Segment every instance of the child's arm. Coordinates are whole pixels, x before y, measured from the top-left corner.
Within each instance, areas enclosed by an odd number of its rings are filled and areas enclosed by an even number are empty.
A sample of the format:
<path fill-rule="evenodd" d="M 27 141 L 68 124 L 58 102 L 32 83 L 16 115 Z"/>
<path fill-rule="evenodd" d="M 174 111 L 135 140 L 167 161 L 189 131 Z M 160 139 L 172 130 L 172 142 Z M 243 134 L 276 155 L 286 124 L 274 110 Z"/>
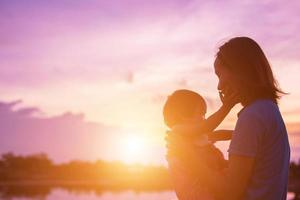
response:
<path fill-rule="evenodd" d="M 213 131 L 224 119 L 228 114 L 232 108 L 235 104 L 226 104 L 224 103 L 219 109 L 218 111 L 217 111 L 201 123 L 195 124 L 193 125 L 189 124 L 187 125 L 183 124 L 173 127 L 172 131 L 178 133 L 185 133 L 188 135 L 193 136 L 197 136 L 199 132 L 204 133 L 209 132 L 213 132 Z"/>
<path fill-rule="evenodd" d="M 214 131 L 208 134 L 208 139 L 213 142 L 218 141 L 222 141 L 231 140 L 232 136 L 233 130 L 218 130 Z"/>
<path fill-rule="evenodd" d="M 217 128 L 219 124 L 223 121 L 233 107 L 239 102 L 237 94 L 233 93 L 229 95 L 227 96 L 229 97 L 225 97 L 220 94 L 220 97 L 222 101 L 223 105 L 214 113 L 201 123 L 199 123 L 194 125 L 190 125 L 190 124 L 186 125 L 182 124 L 183 125 L 178 125 L 172 128 L 172 132 L 179 133 L 183 133 L 183 132 L 192 137 L 197 136 L 199 132 L 203 133 L 207 132 L 211 132 L 216 128 Z"/>
<path fill-rule="evenodd" d="M 201 124 L 203 125 L 202 130 L 205 132 L 211 132 L 216 129 L 219 125 L 225 118 L 229 113 L 232 108 L 239 102 L 239 98 L 237 94 L 235 93 L 230 92 L 229 95 L 223 96 L 225 95 L 221 92 L 219 92 L 219 95 L 222 102 L 223 103 L 221 107 L 217 111 L 207 118 L 205 122 Z"/>
<path fill-rule="evenodd" d="M 228 114 L 232 108 L 234 106 L 223 104 L 219 109 L 219 110 L 214 113 L 205 120 L 200 126 L 202 126 L 201 128 L 199 127 L 202 131 L 203 132 L 211 132 L 219 126 L 219 125 L 225 118 Z"/>

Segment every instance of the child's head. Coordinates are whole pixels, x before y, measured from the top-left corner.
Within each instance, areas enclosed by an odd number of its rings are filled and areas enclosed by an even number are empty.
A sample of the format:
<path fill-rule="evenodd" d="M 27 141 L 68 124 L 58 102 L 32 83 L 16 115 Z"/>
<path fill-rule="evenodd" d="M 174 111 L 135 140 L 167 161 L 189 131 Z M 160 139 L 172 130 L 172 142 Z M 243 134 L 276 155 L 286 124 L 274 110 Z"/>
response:
<path fill-rule="evenodd" d="M 207 108 L 205 101 L 202 96 L 195 92 L 189 90 L 183 89 L 181 90 L 177 90 L 172 94 L 169 96 L 164 106 L 163 110 L 164 120 L 166 125 L 170 128 L 171 128 L 175 125 L 186 122 L 186 121 L 202 119 L 204 118 Z"/>

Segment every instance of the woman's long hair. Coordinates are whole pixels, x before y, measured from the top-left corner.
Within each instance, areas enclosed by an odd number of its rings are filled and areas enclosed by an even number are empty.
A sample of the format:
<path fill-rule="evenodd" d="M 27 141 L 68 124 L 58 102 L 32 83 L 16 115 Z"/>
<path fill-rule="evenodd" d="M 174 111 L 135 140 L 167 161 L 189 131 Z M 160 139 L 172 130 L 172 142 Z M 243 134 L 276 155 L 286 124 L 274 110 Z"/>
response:
<path fill-rule="evenodd" d="M 231 39 L 220 47 L 218 52 L 216 56 L 224 67 L 226 67 L 234 76 L 239 86 L 241 97 L 241 102 L 247 105 L 257 99 L 270 99 L 277 104 L 280 97 L 285 93 L 280 89 L 278 84 L 274 77 L 271 67 L 263 51 L 257 43 L 253 39 L 246 37 L 237 37 Z"/>

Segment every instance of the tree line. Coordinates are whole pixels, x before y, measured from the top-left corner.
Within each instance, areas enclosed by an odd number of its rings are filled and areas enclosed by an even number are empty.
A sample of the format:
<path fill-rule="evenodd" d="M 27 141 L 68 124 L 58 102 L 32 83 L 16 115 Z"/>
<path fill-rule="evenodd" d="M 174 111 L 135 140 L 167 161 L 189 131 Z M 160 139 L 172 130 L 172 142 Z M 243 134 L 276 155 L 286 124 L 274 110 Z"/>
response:
<path fill-rule="evenodd" d="M 37 154 L 25 156 L 17 155 L 10 153 L 6 153 L 1 156 L 0 163 L 0 183 L 4 184 L 9 182 L 30 183 L 68 184 L 87 185 L 100 185 L 103 187 L 113 188 L 158 189 L 166 189 L 170 188 L 169 174 L 166 168 L 162 166 L 149 166 L 138 164 L 127 164 L 117 161 L 113 161 L 111 162 L 99 160 L 94 162 L 81 161 L 77 160 L 68 162 L 69 163 L 54 164 L 52 160 L 50 160 L 46 154 Z"/>

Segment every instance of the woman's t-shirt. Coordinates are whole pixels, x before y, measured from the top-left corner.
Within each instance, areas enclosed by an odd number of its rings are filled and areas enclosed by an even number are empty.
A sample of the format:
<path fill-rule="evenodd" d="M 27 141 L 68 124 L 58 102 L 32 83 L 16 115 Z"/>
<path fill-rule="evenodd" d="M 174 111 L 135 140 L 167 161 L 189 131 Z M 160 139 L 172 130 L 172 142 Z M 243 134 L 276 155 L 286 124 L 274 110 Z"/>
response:
<path fill-rule="evenodd" d="M 286 200 L 287 192 L 290 151 L 289 143 L 286 128 L 278 107 L 275 103 L 270 100 L 258 100 L 246 107 L 240 112 L 230 145 L 228 152 L 230 154 L 254 157 L 255 161 L 253 172 L 246 190 L 243 200 Z"/>

